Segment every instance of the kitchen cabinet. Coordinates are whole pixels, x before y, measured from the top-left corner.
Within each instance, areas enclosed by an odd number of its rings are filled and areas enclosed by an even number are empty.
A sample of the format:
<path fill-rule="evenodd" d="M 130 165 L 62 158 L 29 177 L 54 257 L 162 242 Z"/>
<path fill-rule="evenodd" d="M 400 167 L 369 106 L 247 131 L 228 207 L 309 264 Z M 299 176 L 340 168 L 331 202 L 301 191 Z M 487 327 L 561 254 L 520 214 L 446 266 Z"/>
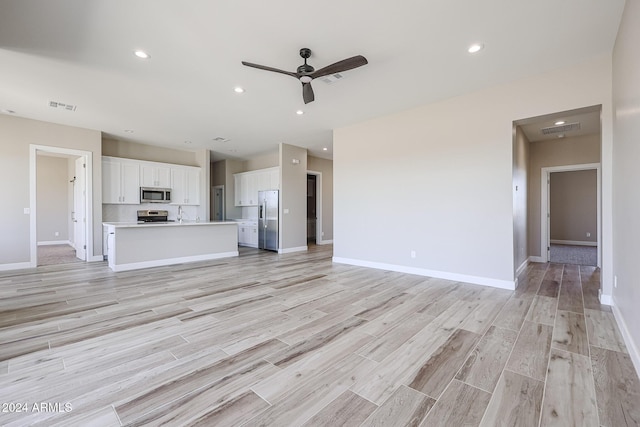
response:
<path fill-rule="evenodd" d="M 279 167 L 270 168 L 240 173 L 234 174 L 234 196 L 235 206 L 257 206 L 258 202 L 258 192 L 265 190 L 275 190 L 279 189 Z"/>
<path fill-rule="evenodd" d="M 254 247 L 257 248 L 258 246 L 258 223 L 254 220 L 246 221 L 240 220 L 242 221 L 238 221 L 238 244 L 242 246 Z"/>
<path fill-rule="evenodd" d="M 171 168 L 171 186 L 172 191 L 171 200 L 171 204 L 184 205 L 200 205 L 200 168 L 186 167 L 181 167 Z"/>
<path fill-rule="evenodd" d="M 138 163 L 124 159 L 108 158 L 103 158 L 102 163 L 103 174 L 102 183 L 103 203 L 108 204 L 140 204 L 139 192 L 140 184 L 140 167 Z"/>
<path fill-rule="evenodd" d="M 144 187 L 148 187 L 171 188 L 171 168 L 168 166 L 164 166 L 160 165 L 143 163 L 140 168 L 140 186 Z"/>

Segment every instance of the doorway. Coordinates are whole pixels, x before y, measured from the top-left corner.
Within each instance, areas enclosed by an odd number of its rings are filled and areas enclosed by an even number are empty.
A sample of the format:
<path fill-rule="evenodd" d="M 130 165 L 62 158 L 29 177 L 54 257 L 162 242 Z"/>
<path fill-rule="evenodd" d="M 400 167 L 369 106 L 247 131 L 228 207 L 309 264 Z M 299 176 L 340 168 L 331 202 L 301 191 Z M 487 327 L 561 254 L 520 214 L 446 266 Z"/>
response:
<path fill-rule="evenodd" d="M 307 174 L 307 243 L 311 242 L 315 243 L 316 239 L 317 217 L 317 183 L 316 176 L 311 174 Z"/>
<path fill-rule="evenodd" d="M 58 246 L 47 252 L 48 263 L 65 263 L 70 260 L 91 261 L 93 256 L 92 179 L 92 152 L 50 146 L 30 145 L 30 207 L 24 211 L 30 214 L 30 267 L 39 266 L 38 246 Z M 48 187 L 47 177 L 38 169 L 39 159 L 58 158 L 64 181 L 61 189 L 55 190 Z"/>
<path fill-rule="evenodd" d="M 601 177 L 599 164 L 583 164 L 542 168 L 541 179 L 541 218 L 546 219 L 541 222 L 541 252 L 544 261 L 571 264 L 601 266 L 601 213 L 600 209 Z"/>
<path fill-rule="evenodd" d="M 211 220 L 216 221 L 225 221 L 224 192 L 224 185 L 219 185 L 217 186 L 213 186 L 211 190 Z"/>

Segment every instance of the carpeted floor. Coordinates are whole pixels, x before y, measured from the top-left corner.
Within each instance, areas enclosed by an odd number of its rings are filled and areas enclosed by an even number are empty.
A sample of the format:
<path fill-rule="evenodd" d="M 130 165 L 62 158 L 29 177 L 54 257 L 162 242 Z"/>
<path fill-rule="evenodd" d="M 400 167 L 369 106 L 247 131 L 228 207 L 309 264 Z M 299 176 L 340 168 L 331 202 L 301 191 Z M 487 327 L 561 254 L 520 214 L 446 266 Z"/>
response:
<path fill-rule="evenodd" d="M 567 245 L 551 244 L 550 249 L 550 262 L 556 263 L 595 266 L 597 265 L 597 247 L 593 246 L 581 246 Z"/>
<path fill-rule="evenodd" d="M 38 246 L 38 266 L 53 265 L 73 263 L 82 261 L 76 257 L 75 249 L 65 243 L 61 245 L 50 245 Z"/>

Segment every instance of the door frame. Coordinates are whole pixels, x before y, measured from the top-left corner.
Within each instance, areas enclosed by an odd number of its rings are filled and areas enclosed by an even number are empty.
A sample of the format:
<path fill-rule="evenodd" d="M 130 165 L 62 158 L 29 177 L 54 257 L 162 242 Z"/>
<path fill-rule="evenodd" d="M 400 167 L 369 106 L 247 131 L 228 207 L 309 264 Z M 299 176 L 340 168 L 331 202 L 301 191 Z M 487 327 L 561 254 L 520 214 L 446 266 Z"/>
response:
<path fill-rule="evenodd" d="M 29 202 L 30 228 L 30 268 L 37 268 L 37 161 L 37 157 L 38 153 L 46 153 L 67 155 L 73 157 L 82 157 L 85 162 L 85 184 L 86 188 L 84 200 L 86 216 L 87 220 L 85 224 L 85 243 L 87 248 L 86 259 L 87 263 L 94 258 L 93 237 L 93 172 L 92 163 L 93 153 L 89 151 L 79 150 L 60 147 L 30 144 L 29 172 L 30 186 Z"/>
<path fill-rule="evenodd" d="M 602 267 L 602 219 L 601 196 L 601 167 L 600 163 L 590 163 L 588 164 L 564 165 L 565 166 L 545 167 L 541 168 L 541 183 L 540 238 L 541 245 L 540 250 L 542 262 L 549 262 L 550 232 L 550 193 L 549 189 L 550 181 L 550 174 L 556 172 L 563 172 L 587 170 L 596 170 L 597 178 L 597 186 L 596 190 L 597 196 L 597 204 L 596 208 L 597 214 L 597 266 Z"/>
<path fill-rule="evenodd" d="M 322 208 L 322 172 L 307 170 L 307 174 L 316 176 L 316 230 L 315 243 L 319 245 L 323 243 L 323 231 Z"/>

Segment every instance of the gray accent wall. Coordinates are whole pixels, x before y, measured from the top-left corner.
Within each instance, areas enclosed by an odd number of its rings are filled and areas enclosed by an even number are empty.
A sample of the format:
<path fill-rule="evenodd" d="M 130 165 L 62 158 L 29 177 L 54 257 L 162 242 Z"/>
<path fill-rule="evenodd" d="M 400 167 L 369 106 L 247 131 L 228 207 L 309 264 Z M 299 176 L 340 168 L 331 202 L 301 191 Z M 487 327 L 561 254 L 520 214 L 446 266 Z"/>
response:
<path fill-rule="evenodd" d="M 322 199 L 322 230 L 324 234 L 322 237 L 323 242 L 333 240 L 333 161 L 312 156 L 308 156 L 308 162 L 307 166 L 309 171 L 318 172 L 322 173 L 322 191 L 321 195 Z"/>
<path fill-rule="evenodd" d="M 614 128 L 615 140 L 613 153 L 614 221 L 614 260 L 613 273 L 617 278 L 617 287 L 613 288 L 614 313 L 625 334 L 628 338 L 627 345 L 637 371 L 640 372 L 640 296 L 640 284 L 637 267 L 639 258 L 640 226 L 640 192 L 638 188 L 640 181 L 640 168 L 638 164 L 640 157 L 640 63 L 640 53 L 636 44 L 640 38 L 640 1 L 627 1 L 615 45 L 613 56 L 613 99 L 615 114 Z"/>
<path fill-rule="evenodd" d="M 597 173 L 595 169 L 588 170 L 557 172 L 550 173 L 550 240 L 589 243 L 597 243 Z M 588 232 L 590 236 L 586 237 Z"/>
<path fill-rule="evenodd" d="M 69 242 L 71 234 L 69 233 L 70 203 L 69 196 L 73 201 L 73 194 L 68 191 L 73 189 L 73 185 L 69 181 L 74 177 L 68 175 L 68 169 L 69 159 L 62 157 L 53 157 L 40 154 L 37 158 L 37 203 L 38 209 L 36 222 L 37 226 L 37 242 L 48 242 L 59 241 L 63 243 Z"/>
<path fill-rule="evenodd" d="M 280 224 L 279 249 L 285 251 L 289 249 L 297 249 L 306 248 L 307 244 L 306 237 L 307 220 L 306 216 L 307 180 L 307 149 L 287 144 L 281 143 L 279 149 L 281 171 L 280 180 Z M 299 163 L 293 164 L 295 158 Z"/>

